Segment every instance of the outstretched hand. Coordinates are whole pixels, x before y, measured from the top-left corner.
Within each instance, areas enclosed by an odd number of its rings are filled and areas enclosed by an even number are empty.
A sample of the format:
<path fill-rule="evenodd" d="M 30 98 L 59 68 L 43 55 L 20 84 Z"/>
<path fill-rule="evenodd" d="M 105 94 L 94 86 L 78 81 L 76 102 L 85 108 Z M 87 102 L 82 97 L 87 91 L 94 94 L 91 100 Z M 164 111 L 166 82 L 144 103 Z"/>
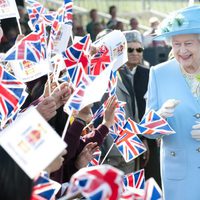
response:
<path fill-rule="evenodd" d="M 60 83 L 59 87 L 56 87 L 52 93 L 53 98 L 54 97 L 56 104 L 57 109 L 66 103 L 70 97 L 72 93 L 72 89 L 73 90 L 71 86 L 70 87 L 69 83 L 65 82 L 61 84 Z"/>
<path fill-rule="evenodd" d="M 56 109 L 56 103 L 53 97 L 50 97 L 52 96 L 46 98 L 38 104 L 36 108 L 41 115 L 48 121 L 55 116 L 57 112 L 56 111 L 57 107 Z"/>
<path fill-rule="evenodd" d="M 83 149 L 82 152 L 81 152 L 76 160 L 75 165 L 77 169 L 80 169 L 87 166 L 89 162 L 93 159 L 93 155 L 95 151 L 99 149 L 99 147 L 98 147 L 96 142 L 92 143 L 94 142 L 92 142 L 88 143 Z"/>
<path fill-rule="evenodd" d="M 103 121 L 104 122 L 102 123 L 108 127 L 108 129 L 113 125 L 115 121 L 114 120 L 115 116 L 115 112 L 118 102 L 117 103 L 117 98 L 114 96 L 113 96 L 109 98 L 107 103 L 105 112 Z"/>

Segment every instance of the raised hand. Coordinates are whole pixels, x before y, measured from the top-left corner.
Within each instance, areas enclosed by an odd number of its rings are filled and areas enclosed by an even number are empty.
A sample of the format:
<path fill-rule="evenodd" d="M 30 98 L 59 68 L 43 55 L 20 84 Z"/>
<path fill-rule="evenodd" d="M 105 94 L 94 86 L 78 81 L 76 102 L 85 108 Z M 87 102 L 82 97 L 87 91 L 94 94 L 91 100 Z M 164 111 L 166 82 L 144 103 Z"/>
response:
<path fill-rule="evenodd" d="M 82 152 L 81 152 L 76 160 L 75 165 L 77 169 L 80 169 L 87 166 L 89 162 L 93 159 L 93 155 L 95 151 L 99 149 L 99 147 L 98 147 L 96 142 L 92 143 L 94 142 L 92 142 L 88 143 L 83 149 Z"/>
<path fill-rule="evenodd" d="M 52 96 L 46 98 L 38 104 L 36 108 L 41 115 L 48 121 L 53 117 L 55 116 L 57 112 L 56 111 L 57 107 L 56 109 L 56 103 L 53 97 L 50 97 Z"/>
<path fill-rule="evenodd" d="M 103 122 L 104 126 L 105 125 L 109 128 L 113 125 L 115 121 L 114 122 L 115 112 L 118 102 L 117 103 L 117 98 L 114 96 L 113 96 L 109 98 L 107 103 L 105 112 Z"/>
<path fill-rule="evenodd" d="M 180 102 L 180 101 L 173 99 L 168 99 L 162 106 L 158 111 L 158 113 L 161 117 L 165 118 L 172 117 L 175 109 L 176 107 Z"/>

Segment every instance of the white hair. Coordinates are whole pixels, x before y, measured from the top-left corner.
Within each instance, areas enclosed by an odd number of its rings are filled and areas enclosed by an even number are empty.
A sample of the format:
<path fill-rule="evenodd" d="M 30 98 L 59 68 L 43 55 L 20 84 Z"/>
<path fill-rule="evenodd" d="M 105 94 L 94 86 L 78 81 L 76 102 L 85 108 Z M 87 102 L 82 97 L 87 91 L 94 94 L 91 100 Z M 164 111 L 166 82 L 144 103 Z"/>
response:
<path fill-rule="evenodd" d="M 166 39 L 165 41 L 168 46 L 172 46 L 172 36 L 167 38 Z M 197 38 L 200 42 L 200 34 L 194 34 L 197 35 Z"/>

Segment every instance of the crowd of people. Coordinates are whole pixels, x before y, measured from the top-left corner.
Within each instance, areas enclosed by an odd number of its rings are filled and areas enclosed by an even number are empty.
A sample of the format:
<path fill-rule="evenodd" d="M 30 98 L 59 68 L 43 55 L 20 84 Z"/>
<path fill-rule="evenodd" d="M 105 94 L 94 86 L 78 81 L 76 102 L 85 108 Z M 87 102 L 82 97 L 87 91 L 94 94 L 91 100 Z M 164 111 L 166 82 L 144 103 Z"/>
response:
<path fill-rule="evenodd" d="M 117 70 L 116 96 L 108 98 L 103 119 L 95 123 L 86 130 L 85 126 L 91 122 L 93 112 L 102 105 L 103 101 L 88 105 L 71 117 L 69 126 L 65 134 L 64 140 L 67 144 L 67 148 L 44 170 L 48 172 L 50 178 L 62 184 L 68 182 L 73 174 L 82 168 L 86 167 L 93 157 L 94 152 L 100 148 L 102 152 L 102 160 L 113 142 L 108 129 L 114 124 L 115 112 L 119 101 L 126 102 L 125 109 L 126 118 L 130 118 L 139 124 L 145 113 L 152 109 L 158 112 L 171 126 L 174 130 L 175 134 L 163 137 L 154 137 L 154 135 L 146 137 L 142 136 L 140 138 L 147 148 L 146 152 L 127 164 L 115 146 L 111 149 L 104 163 L 115 167 L 127 174 L 145 168 L 145 179 L 153 177 L 163 190 L 163 200 L 200 200 L 200 194 L 198 187 L 199 174 L 200 132 L 199 113 L 200 83 L 199 79 L 200 69 L 200 40 L 199 36 L 200 32 L 199 22 L 200 18 L 200 7 L 196 6 L 183 9 L 168 18 L 162 23 L 155 17 L 149 18 L 150 29 L 142 34 L 139 29 L 139 23 L 137 18 L 130 18 L 130 30 L 124 30 L 123 23 L 117 20 L 117 6 L 112 6 L 108 9 L 111 17 L 106 24 L 100 23 L 97 9 L 92 9 L 89 14 L 91 20 L 85 28 L 76 27 L 76 23 L 74 20 L 73 35 L 83 35 L 89 33 L 93 42 L 101 38 L 116 29 L 123 31 L 127 44 L 128 61 Z M 52 78 L 49 82 L 47 74 L 37 79 L 26 83 L 28 96 L 21 109 L 25 110 L 31 105 L 35 105 L 36 109 L 61 137 L 68 118 L 62 108 L 70 97 L 74 89 L 68 82 L 58 84 Z M 31 198 L 33 182 L 19 167 L 0 145 L 0 200 L 27 200 Z M 145 60 L 143 54 L 145 47 L 167 47 L 169 44 L 172 48 L 172 57 L 167 61 L 152 67 L 150 63 Z M 0 47 L 1 53 L 6 52 L 13 46 L 19 33 L 17 26 L 5 25 L 10 20 L 11 25 L 16 23 L 9 19 L 2 22 L 3 32 L 0 28 Z M 27 25 L 28 19 L 25 7 L 18 7 L 20 16 L 20 22 L 24 36 L 31 31 Z M 60 190 L 56 197 L 62 196 Z"/>

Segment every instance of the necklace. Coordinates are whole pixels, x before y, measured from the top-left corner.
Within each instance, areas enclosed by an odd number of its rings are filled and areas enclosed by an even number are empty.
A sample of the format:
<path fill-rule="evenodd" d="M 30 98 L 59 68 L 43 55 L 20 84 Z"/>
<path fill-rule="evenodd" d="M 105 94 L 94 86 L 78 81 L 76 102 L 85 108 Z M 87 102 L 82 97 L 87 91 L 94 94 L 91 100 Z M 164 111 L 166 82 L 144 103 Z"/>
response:
<path fill-rule="evenodd" d="M 196 99 L 197 103 L 200 104 L 200 73 L 196 73 L 192 74 L 188 73 L 181 67 L 180 66 L 181 70 L 181 71 L 186 81 L 186 82 L 190 89 L 193 95 Z M 200 119 L 200 113 L 197 113 L 193 115 L 197 120 Z"/>

